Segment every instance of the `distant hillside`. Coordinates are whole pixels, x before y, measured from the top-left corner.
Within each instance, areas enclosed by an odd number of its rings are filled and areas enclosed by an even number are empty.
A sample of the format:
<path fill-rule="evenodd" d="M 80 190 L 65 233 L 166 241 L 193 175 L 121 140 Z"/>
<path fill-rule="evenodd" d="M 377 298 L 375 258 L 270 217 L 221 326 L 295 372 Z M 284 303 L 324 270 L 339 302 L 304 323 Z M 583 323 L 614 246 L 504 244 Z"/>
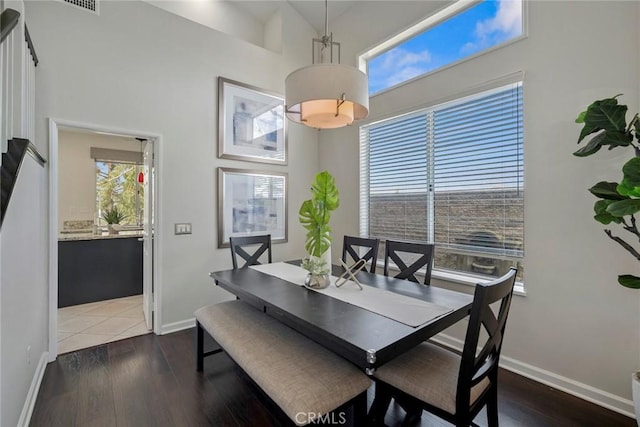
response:
<path fill-rule="evenodd" d="M 437 246 L 435 264 L 438 268 L 453 269 L 496 276 L 502 274 L 521 257 L 524 243 L 524 211 L 522 191 L 496 190 L 436 192 L 434 196 L 434 237 Z M 371 196 L 369 211 L 371 236 L 404 240 L 426 241 L 428 237 L 428 194 L 388 194 Z M 476 257 L 473 253 L 479 251 L 494 251 L 494 256 Z M 520 273 L 524 267 L 519 263 Z"/>

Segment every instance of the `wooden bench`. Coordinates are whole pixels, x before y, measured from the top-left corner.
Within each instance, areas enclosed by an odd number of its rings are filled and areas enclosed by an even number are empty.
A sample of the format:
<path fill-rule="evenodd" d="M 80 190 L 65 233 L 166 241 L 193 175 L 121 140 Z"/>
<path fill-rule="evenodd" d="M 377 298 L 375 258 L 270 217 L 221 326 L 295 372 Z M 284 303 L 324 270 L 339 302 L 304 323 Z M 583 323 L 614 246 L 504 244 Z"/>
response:
<path fill-rule="evenodd" d="M 283 411 L 297 425 L 305 425 L 315 420 L 321 420 L 336 409 L 342 410 L 352 405 L 354 409 L 354 418 L 364 424 L 367 406 L 366 392 L 371 383 L 370 379 L 355 366 L 259 310 L 238 300 L 201 307 L 195 313 L 197 324 L 196 338 L 197 356 L 197 371 L 203 371 L 203 358 L 224 350 Z M 203 343 L 205 329 L 220 346 L 221 350 L 205 353 Z"/>

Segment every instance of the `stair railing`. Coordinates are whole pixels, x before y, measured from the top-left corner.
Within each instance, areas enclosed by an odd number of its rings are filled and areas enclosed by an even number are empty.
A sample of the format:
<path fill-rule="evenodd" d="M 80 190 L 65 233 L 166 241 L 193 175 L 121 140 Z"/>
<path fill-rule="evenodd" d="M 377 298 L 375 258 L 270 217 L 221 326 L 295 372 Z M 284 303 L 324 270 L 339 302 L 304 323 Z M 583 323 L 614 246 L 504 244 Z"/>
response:
<path fill-rule="evenodd" d="M 0 43 L 2 43 L 11 32 L 16 25 L 18 24 L 19 20 L 20 13 L 15 10 L 11 9 L 5 9 L 0 15 Z"/>
<path fill-rule="evenodd" d="M 2 153 L 2 161 L 0 183 L 1 187 L 0 208 L 0 227 L 1 227 L 8 207 L 11 196 L 15 187 L 19 172 L 23 162 L 25 154 L 29 154 L 40 166 L 44 167 L 46 161 L 37 149 L 33 143 L 26 139 L 18 138 L 14 138 L 8 142 L 8 149 L 6 153 Z"/>

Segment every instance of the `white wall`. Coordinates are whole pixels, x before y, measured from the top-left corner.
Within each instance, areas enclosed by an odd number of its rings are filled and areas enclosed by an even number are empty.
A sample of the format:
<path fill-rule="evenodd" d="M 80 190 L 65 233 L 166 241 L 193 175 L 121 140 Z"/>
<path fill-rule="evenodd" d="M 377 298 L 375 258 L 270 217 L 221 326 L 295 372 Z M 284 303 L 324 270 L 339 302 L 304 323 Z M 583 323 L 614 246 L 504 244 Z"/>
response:
<path fill-rule="evenodd" d="M 624 93 L 621 99 L 633 112 L 638 111 L 639 74 L 638 2 L 541 2 L 535 1 L 528 4 L 529 38 L 371 98 L 371 120 L 394 115 L 515 71 L 525 71 L 524 94 L 525 133 L 525 282 L 527 297 L 515 297 L 508 323 L 503 355 L 515 359 L 513 364 L 548 379 L 560 375 L 557 383 L 629 412 L 630 374 L 640 368 L 640 293 L 617 285 L 617 275 L 638 272 L 638 262 L 603 234 L 602 227 L 591 218 L 594 199 L 586 190 L 599 180 L 619 180 L 621 165 L 634 154 L 629 150 L 600 153 L 584 160 L 573 156 L 580 127 L 574 123 L 575 116 L 594 100 Z M 343 203 L 332 219 L 336 235 L 358 233 L 358 128 L 354 127 L 322 133 L 319 142 L 320 166 L 335 173 Z M 385 39 L 390 25 L 379 31 L 377 25 L 351 30 L 352 19 L 344 17 L 334 27 L 336 39 L 350 42 L 342 50 L 349 57 Z M 364 23 L 376 22 L 382 11 L 391 20 L 405 27 L 409 19 L 399 14 L 396 22 L 387 2 L 372 2 L 348 11 Z M 461 338 L 462 326 L 446 332 Z"/>
<path fill-rule="evenodd" d="M 85 133 L 61 130 L 59 134 L 58 145 L 58 231 L 63 229 L 64 221 L 75 220 L 95 220 L 96 196 L 96 171 L 95 160 L 89 155 L 92 147 L 141 152 L 140 144 L 136 139 L 109 135 Z"/>
<path fill-rule="evenodd" d="M 47 256 L 48 252 L 47 225 L 46 169 L 40 166 L 27 155 L 24 160 L 3 222 L 1 243 L 2 251 L 0 283 L 2 284 L 0 318 L 2 343 L 0 360 L 2 401 L 2 417 L 0 425 L 7 426 L 16 426 L 39 362 L 45 363 L 43 356 L 47 350 L 48 340 L 48 293 Z"/>
<path fill-rule="evenodd" d="M 296 258 L 303 252 L 304 235 L 295 214 L 318 167 L 317 152 L 317 134 L 298 126 L 289 128 L 289 159 L 287 167 L 217 159 L 217 77 L 221 76 L 283 93 L 284 78 L 292 69 L 306 64 L 300 52 L 308 52 L 309 40 L 315 32 L 290 8 L 284 8 L 283 30 L 294 27 L 300 36 L 283 41 L 283 54 L 277 54 L 173 15 L 143 2 L 101 2 L 100 17 L 57 2 L 27 2 L 27 13 L 31 34 L 41 61 L 37 75 L 38 93 L 36 113 L 38 141 L 47 141 L 46 117 L 123 129 L 141 130 L 163 136 L 156 152 L 159 170 L 158 227 L 156 234 L 162 241 L 159 257 L 162 303 L 159 321 L 164 330 L 188 325 L 195 309 L 205 304 L 230 298 L 229 294 L 215 287 L 208 272 L 231 267 L 229 250 L 217 248 L 217 203 L 216 168 L 222 166 L 248 169 L 286 171 L 289 175 L 289 243 L 274 245 L 274 258 L 278 260 Z M 193 235 L 174 236 L 175 222 L 192 222 Z"/>
<path fill-rule="evenodd" d="M 265 47 L 263 35 L 264 31 L 264 25 L 256 19 L 237 7 L 233 2 L 212 0 L 185 1 L 175 0 L 143 0 L 150 4 L 222 32 L 256 45 Z"/>

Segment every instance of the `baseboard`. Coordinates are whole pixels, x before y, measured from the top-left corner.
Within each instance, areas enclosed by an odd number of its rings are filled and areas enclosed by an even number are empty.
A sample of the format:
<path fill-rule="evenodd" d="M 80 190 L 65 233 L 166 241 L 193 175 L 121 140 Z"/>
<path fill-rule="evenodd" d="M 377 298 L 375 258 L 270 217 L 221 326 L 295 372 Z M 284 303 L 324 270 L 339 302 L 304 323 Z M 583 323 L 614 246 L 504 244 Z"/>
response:
<path fill-rule="evenodd" d="M 42 353 L 37 366 L 27 395 L 25 401 L 18 423 L 18 427 L 28 427 L 30 423 L 31 418 L 39 390 L 46 368 L 48 361 L 48 350 Z"/>
<path fill-rule="evenodd" d="M 538 382 L 549 386 L 629 417 L 635 419 L 634 407 L 632 401 L 605 391 L 537 367 L 506 356 L 501 356 L 500 361 L 500 367 Z M 462 351 L 463 341 L 445 334 L 439 334 L 431 340 L 460 351 Z M 629 375 L 629 382 L 631 382 L 631 375 Z"/>
<path fill-rule="evenodd" d="M 160 335 L 162 335 L 180 331 L 186 329 L 195 327 L 195 318 L 189 319 L 164 325 L 161 325 L 160 331 Z"/>

